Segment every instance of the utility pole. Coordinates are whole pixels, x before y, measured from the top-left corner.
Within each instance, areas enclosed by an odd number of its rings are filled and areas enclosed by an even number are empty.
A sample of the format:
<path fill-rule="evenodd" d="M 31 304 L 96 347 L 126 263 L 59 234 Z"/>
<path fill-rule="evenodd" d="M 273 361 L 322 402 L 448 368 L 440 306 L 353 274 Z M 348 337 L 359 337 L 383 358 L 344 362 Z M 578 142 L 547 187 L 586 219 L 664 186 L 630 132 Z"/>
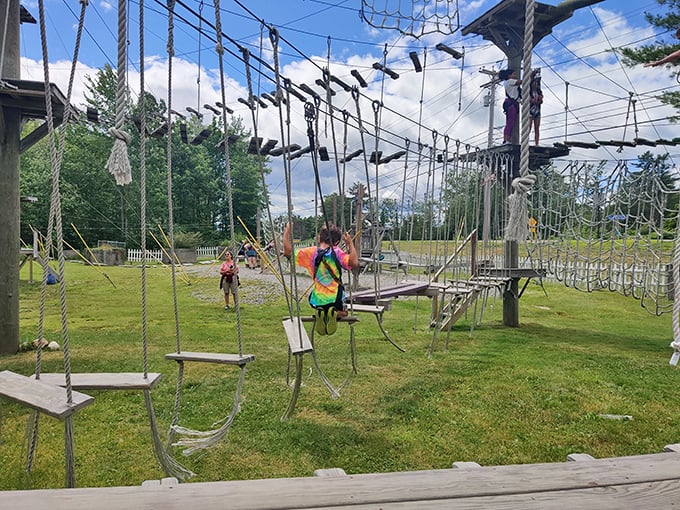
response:
<path fill-rule="evenodd" d="M 484 105 L 489 107 L 489 120 L 488 143 L 487 147 L 490 148 L 493 146 L 493 131 L 495 107 L 495 93 L 496 87 L 499 83 L 498 74 L 496 71 L 482 68 L 478 72 L 490 76 L 490 81 L 482 85 L 481 88 L 489 88 L 489 104 Z"/>
<path fill-rule="evenodd" d="M 494 175 L 494 168 L 489 164 L 487 174 L 483 179 L 483 186 L 484 208 L 482 233 L 483 247 L 484 254 L 488 254 L 488 249 L 490 238 L 491 212 L 490 202 L 492 178 Z M 499 83 L 498 74 L 496 71 L 483 68 L 478 71 L 491 77 L 490 81 L 482 85 L 481 88 L 489 88 L 488 103 L 484 105 L 489 107 L 488 149 L 493 147 L 493 133 L 495 105 L 495 93 L 496 87 Z"/>
<path fill-rule="evenodd" d="M 22 111 L 20 107 L 13 106 L 10 101 L 0 101 L 0 262 L 0 354 L 14 354 L 18 351 L 19 341 L 19 282 L 20 236 L 20 210 L 19 173 L 22 120 Z M 0 27 L 6 27 L 4 48 L 1 60 L 0 78 L 3 82 L 0 86 L 7 87 L 3 80 L 20 79 L 20 62 L 19 45 L 20 29 L 20 6 L 18 0 L 0 0 Z"/>

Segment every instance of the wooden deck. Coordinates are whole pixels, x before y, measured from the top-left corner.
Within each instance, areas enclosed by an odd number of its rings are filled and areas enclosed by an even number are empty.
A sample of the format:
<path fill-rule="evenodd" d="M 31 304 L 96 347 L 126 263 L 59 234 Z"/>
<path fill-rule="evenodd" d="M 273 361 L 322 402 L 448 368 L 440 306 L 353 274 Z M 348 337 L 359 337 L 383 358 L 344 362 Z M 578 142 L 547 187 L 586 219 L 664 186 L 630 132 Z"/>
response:
<path fill-rule="evenodd" d="M 193 483 L 174 485 L 161 484 L 129 487 L 66 489 L 0 492 L 0 508 L 19 510 L 46 508 L 53 510 L 126 510 L 134 508 L 173 510 L 185 509 L 200 510 L 235 509 L 264 510 L 298 508 L 316 509 L 391 510 L 417 509 L 432 510 L 457 509 L 599 509 L 675 508 L 680 500 L 680 453 L 671 452 L 627 457 L 588 460 L 587 456 L 576 457 L 578 461 L 572 462 L 484 467 L 467 467 L 471 463 L 458 462 L 451 469 L 375 474 L 344 475 L 337 469 L 338 476 Z"/>

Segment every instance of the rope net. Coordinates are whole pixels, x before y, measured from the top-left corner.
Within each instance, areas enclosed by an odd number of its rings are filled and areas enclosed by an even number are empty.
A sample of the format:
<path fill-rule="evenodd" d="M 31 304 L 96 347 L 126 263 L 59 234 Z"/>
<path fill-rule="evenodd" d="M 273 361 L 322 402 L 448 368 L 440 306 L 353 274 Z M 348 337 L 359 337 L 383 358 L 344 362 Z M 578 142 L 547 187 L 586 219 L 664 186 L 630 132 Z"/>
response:
<path fill-rule="evenodd" d="M 580 161 L 562 162 L 536 169 L 536 183 L 529 192 L 527 204 L 527 237 L 520 242 L 518 269 L 533 269 L 548 279 L 585 292 L 607 290 L 638 299 L 645 310 L 656 315 L 673 311 L 674 284 L 673 278 L 679 196 L 671 169 L 661 161 L 641 159 L 635 162 Z M 478 276 L 484 276 L 486 268 L 493 268 L 493 274 L 501 276 L 506 265 L 503 255 L 503 241 L 508 222 L 508 193 L 517 174 L 511 159 L 504 155 L 479 151 L 464 153 L 456 157 L 448 169 L 447 185 L 444 200 L 447 205 L 446 216 L 436 221 L 448 231 L 455 225 L 456 239 L 462 239 L 474 229 L 478 231 L 476 252 L 461 251 L 449 280 L 467 278 L 471 267 L 477 267 Z M 441 267 L 441 257 L 432 263 Z"/>
<path fill-rule="evenodd" d="M 360 11 L 361 18 L 375 28 L 397 30 L 403 34 L 412 36 L 416 39 L 430 33 L 440 33 L 446 35 L 454 34 L 460 27 L 458 11 L 458 0 L 425 0 L 421 2 L 414 0 L 368 0 L 362 0 L 362 5 Z"/>
<path fill-rule="evenodd" d="M 672 310 L 673 287 L 672 266 L 678 199 L 673 183 L 664 166 L 652 163 L 630 167 L 628 162 L 620 161 L 612 169 L 604 163 L 571 162 L 561 172 L 552 167 L 545 170 L 530 198 L 530 232 L 527 244 L 529 256 L 552 276 L 567 286 L 588 292 L 606 289 L 639 299 L 646 310 L 657 315 Z"/>

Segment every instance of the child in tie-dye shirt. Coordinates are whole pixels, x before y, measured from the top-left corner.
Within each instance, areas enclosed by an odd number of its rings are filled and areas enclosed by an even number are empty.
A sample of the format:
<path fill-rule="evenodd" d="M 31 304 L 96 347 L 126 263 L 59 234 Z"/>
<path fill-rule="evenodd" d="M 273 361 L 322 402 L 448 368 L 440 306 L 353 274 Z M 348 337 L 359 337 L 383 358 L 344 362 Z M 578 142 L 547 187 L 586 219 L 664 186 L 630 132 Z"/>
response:
<path fill-rule="evenodd" d="M 350 252 L 345 252 L 338 246 L 341 236 L 339 229 L 333 226 L 321 228 L 318 239 L 318 245 L 302 249 L 295 252 L 295 264 L 307 269 L 314 282 L 309 299 L 310 304 L 316 311 L 315 329 L 320 334 L 333 334 L 336 329 L 336 317 L 345 315 L 344 306 L 344 289 L 341 278 L 342 268 L 348 270 L 358 267 L 358 257 L 350 235 L 345 233 L 343 238 Z M 287 225 L 284 235 L 284 255 L 289 258 L 293 253 L 290 231 L 290 225 Z"/>

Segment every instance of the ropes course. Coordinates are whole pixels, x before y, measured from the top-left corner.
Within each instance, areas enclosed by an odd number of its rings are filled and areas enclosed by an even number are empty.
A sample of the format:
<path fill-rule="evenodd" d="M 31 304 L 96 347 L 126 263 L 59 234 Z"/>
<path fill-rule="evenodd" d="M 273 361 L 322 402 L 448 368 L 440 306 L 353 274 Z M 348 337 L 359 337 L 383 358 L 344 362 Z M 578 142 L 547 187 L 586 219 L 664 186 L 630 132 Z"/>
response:
<path fill-rule="evenodd" d="M 261 179 L 270 232 L 276 233 L 265 159 L 279 157 L 285 181 L 287 222 L 292 226 L 296 185 L 292 162 L 301 156 L 313 172 L 315 219 L 331 225 L 322 183 L 336 180 L 343 233 L 346 219 L 346 178 L 353 158 L 368 194 L 368 216 L 363 218 L 361 205 L 352 229 L 360 244 L 364 229 L 371 242 L 370 261 L 373 265 L 373 306 L 382 297 L 399 296 L 397 286 L 385 288 L 380 279 L 381 251 L 387 227 L 380 216 L 387 170 L 386 165 L 404 156 L 403 165 L 388 174 L 398 184 L 389 187 L 400 198 L 393 224 L 400 240 L 414 238 L 416 204 L 423 204 L 420 245 L 430 242 L 424 264 L 427 283 L 411 295 L 435 296 L 430 325 L 435 329 L 428 353 L 433 354 L 438 331 L 449 331 L 458 316 L 474 305 L 473 327 L 481 318 L 476 299 L 486 300 L 490 289 L 512 290 L 510 283 L 523 270 L 532 270 L 530 278 L 549 277 L 580 291 L 607 290 L 636 298 L 652 314 L 674 313 L 675 352 L 680 358 L 680 329 L 674 289 L 680 278 L 680 251 L 677 239 L 678 195 L 663 158 L 634 163 L 626 159 L 597 162 L 541 157 L 537 147 L 529 148 L 529 94 L 522 95 L 520 147 L 479 149 L 424 125 L 425 76 L 431 74 L 425 49 L 422 65 L 413 51 L 410 57 L 417 72 L 422 72 L 417 120 L 409 119 L 417 129 L 417 141 L 390 130 L 382 115 L 409 116 L 392 110 L 384 93 L 387 77 L 395 81 L 400 76 L 388 66 L 386 44 L 382 62 L 372 66 L 381 73 L 380 100 L 371 98 L 358 71 L 352 74 L 360 84 L 351 86 L 331 72 L 330 37 L 327 64 L 316 83 L 325 90 L 323 95 L 284 76 L 280 60 L 282 36 L 276 28 L 261 21 L 259 56 L 238 43 L 236 55 L 243 64 L 248 98 L 237 100 L 247 108 L 252 129 L 251 150 Z M 171 457 L 170 446 L 182 446 L 186 455 L 208 448 L 225 438 L 237 414 L 247 366 L 256 356 L 244 354 L 239 299 L 235 296 L 237 354 L 183 351 L 178 297 L 173 206 L 173 111 L 175 7 L 182 2 L 167 2 L 167 115 L 161 130 L 166 135 L 166 186 L 176 351 L 165 356 L 177 362 L 178 370 L 173 417 L 165 446 L 159 434 L 150 393 L 160 374 L 149 373 L 146 297 L 146 130 L 144 50 L 144 2 L 140 0 L 140 199 L 142 264 L 141 269 L 141 322 L 143 374 L 100 374 L 106 382 L 97 384 L 71 381 L 66 310 L 59 174 L 65 130 L 57 141 L 48 95 L 46 101 L 52 169 L 52 190 L 46 248 L 50 254 L 55 231 L 65 371 L 54 384 L 64 387 L 65 406 L 74 410 L 92 401 L 73 389 L 143 389 L 157 458 L 166 473 L 183 480 L 194 475 Z M 293 416 L 302 384 L 303 354 L 311 354 L 316 371 L 334 399 L 357 371 L 352 288 L 358 273 L 349 279 L 349 351 L 352 372 L 337 386 L 323 372 L 312 333 L 309 337 L 303 323 L 319 321 L 319 316 L 305 317 L 300 304 L 305 294 L 296 278 L 294 250 L 287 285 L 283 279 L 285 263 L 277 246 L 277 268 L 285 294 L 287 313 L 282 325 L 288 339 L 288 382 L 293 391 L 282 420 Z M 191 362 L 233 365 L 240 368 L 231 410 L 207 432 L 180 425 L 185 364 Z M 385 2 L 384 10 L 369 0 L 362 0 L 361 17 L 373 27 L 393 29 L 417 39 L 429 33 L 452 34 L 458 30 L 458 1 L 410 2 L 410 12 Z M 131 170 L 127 152 L 131 136 L 124 131 L 127 99 L 127 16 L 125 0 L 119 1 L 115 123 L 109 132 L 115 139 L 107 167 L 119 185 L 130 184 Z M 224 66 L 225 42 L 236 43 L 222 32 L 220 0 L 214 0 L 214 24 L 204 23 L 202 1 L 198 13 L 198 32 L 203 35 L 204 24 L 214 28 L 220 80 L 221 107 L 213 112 L 221 118 L 230 237 L 236 241 L 227 114 L 229 110 Z M 597 141 L 596 146 L 636 147 L 653 145 L 639 136 L 636 100 L 630 92 L 622 142 Z M 523 76 L 531 76 L 535 1 L 526 0 Z M 263 144 L 261 110 L 268 106 L 263 98 L 275 107 L 281 146 L 273 139 Z M 67 486 L 75 486 L 71 412 L 56 416 L 65 422 Z M 500 260 L 499 250 L 504 240 L 522 245 L 517 265 Z M 28 402 L 33 409 L 27 471 L 31 466 L 37 441 L 38 413 L 47 411 Z M 271 95 L 254 90 L 252 73 L 276 86 Z M 35 378 L 52 383 L 57 378 L 41 372 L 41 345 L 39 341 Z M 38 339 L 42 338 L 46 289 L 43 279 Z M 272 64 L 266 61 L 262 33 L 268 27 Z M 325 179 L 319 162 L 333 160 L 333 179 Z M 199 36 L 198 99 L 194 125 L 200 125 L 200 40 Z M 304 120 L 307 147 L 298 146 L 295 136 Z M 630 118 L 635 126 L 632 145 L 625 143 Z M 203 128 L 191 142 L 196 145 L 208 137 Z M 451 229 L 456 229 L 453 256 L 448 247 Z M 15 384 L 14 375 L 1 373 L 3 384 Z M 330 152 L 321 142 L 321 115 Z M 393 144 L 399 151 L 384 157 L 382 149 Z M 387 340 L 403 351 L 382 329 L 382 308 L 378 323 Z M 473 282 L 475 287 L 458 291 L 451 288 Z M 578 146 L 567 139 L 566 121 L 563 147 Z M 49 73 L 45 63 L 45 90 L 49 91 Z M 7 393 L 3 394 L 20 401 L 29 397 Z M 342 124 L 342 141 L 336 130 L 336 121 Z M 186 126 L 178 128 L 187 142 Z M 343 96 L 334 99 L 336 84 Z M 295 376 L 291 384 L 290 371 L 294 363 Z M 67 95 L 70 101 L 74 70 Z M 45 15 L 40 1 L 41 23 Z M 420 180 L 426 174 L 423 193 Z"/>

